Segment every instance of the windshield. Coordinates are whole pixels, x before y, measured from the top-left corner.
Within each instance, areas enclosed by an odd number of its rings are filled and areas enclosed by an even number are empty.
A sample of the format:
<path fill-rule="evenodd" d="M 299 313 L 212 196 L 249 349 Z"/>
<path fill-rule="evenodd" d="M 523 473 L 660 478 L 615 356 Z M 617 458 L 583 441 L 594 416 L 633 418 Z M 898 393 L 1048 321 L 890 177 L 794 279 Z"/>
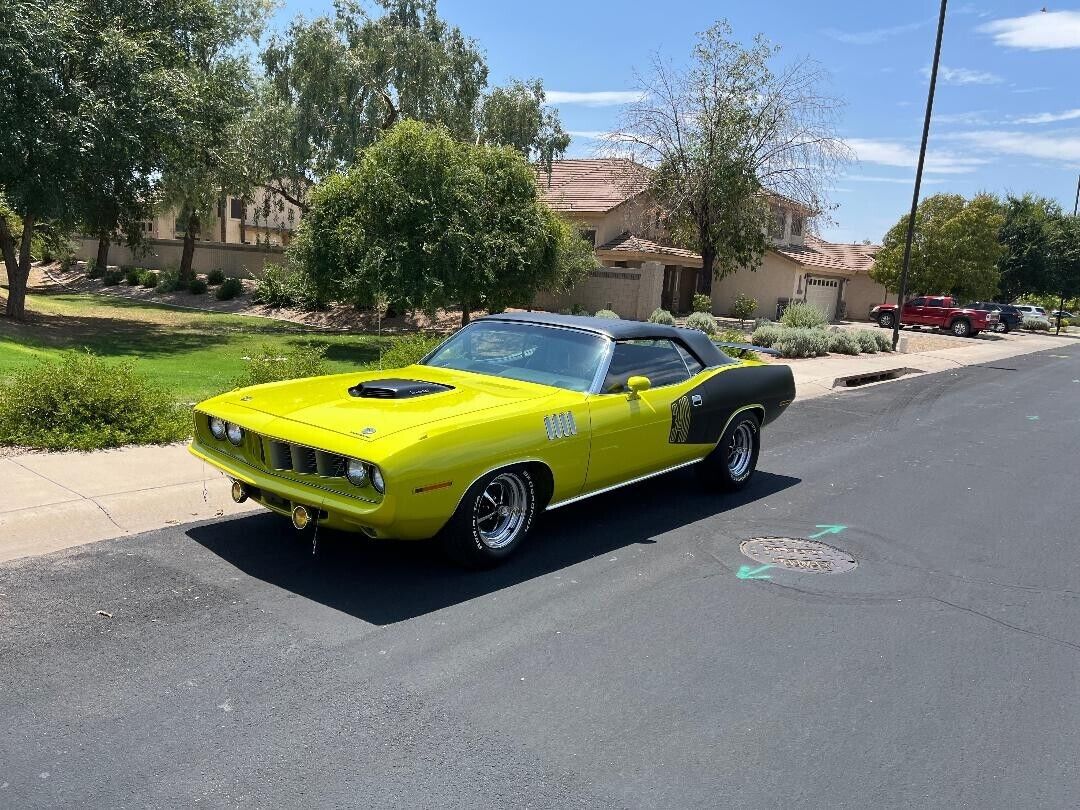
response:
<path fill-rule="evenodd" d="M 582 392 L 590 390 L 609 343 L 604 337 L 580 331 L 531 324 L 490 321 L 479 321 L 462 329 L 423 361 L 423 365 L 473 372 L 531 382 Z"/>

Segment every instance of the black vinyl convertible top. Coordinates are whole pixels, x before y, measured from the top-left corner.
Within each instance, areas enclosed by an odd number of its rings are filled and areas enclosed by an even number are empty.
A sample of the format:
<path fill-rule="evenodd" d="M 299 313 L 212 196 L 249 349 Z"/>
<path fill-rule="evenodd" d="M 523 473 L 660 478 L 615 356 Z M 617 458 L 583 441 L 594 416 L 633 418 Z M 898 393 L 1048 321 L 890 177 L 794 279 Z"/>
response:
<path fill-rule="evenodd" d="M 576 329 L 606 336 L 614 340 L 671 339 L 681 343 L 688 348 L 707 366 L 723 365 L 734 361 L 718 348 L 709 337 L 699 330 L 633 320 L 567 315 L 536 311 L 502 313 L 485 316 L 479 320 L 534 324 Z"/>

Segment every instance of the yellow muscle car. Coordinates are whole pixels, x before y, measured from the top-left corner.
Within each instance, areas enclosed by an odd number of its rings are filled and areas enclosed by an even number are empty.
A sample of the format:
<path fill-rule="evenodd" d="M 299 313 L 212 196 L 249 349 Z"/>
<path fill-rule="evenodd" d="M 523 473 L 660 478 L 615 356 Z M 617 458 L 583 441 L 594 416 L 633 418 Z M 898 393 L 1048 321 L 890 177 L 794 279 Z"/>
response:
<path fill-rule="evenodd" d="M 524 312 L 486 316 L 459 330 L 416 365 L 390 371 L 370 371 L 268 384 L 236 390 L 198 404 L 191 452 L 231 476 L 234 500 L 252 499 L 289 518 L 299 531 L 316 525 L 362 533 L 374 538 L 420 539 L 438 536 L 451 556 L 470 566 L 494 565 L 511 554 L 526 535 L 538 510 L 555 508 L 688 465 L 697 465 L 704 480 L 729 491 L 746 485 L 757 464 L 761 428 L 781 414 L 795 396 L 789 367 L 731 359 L 700 331 L 641 322 Z"/>

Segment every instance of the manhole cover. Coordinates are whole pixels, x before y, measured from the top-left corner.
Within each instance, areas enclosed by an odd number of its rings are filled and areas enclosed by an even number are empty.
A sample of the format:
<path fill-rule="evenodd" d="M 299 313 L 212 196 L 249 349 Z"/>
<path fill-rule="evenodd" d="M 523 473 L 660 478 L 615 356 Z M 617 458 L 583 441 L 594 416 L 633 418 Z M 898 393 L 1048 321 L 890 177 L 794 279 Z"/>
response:
<path fill-rule="evenodd" d="M 769 564 L 779 568 L 800 572 L 829 574 L 846 572 L 855 569 L 858 563 L 850 554 L 820 542 L 798 538 L 776 537 L 763 537 L 742 541 L 740 548 L 743 554 L 757 562 Z"/>

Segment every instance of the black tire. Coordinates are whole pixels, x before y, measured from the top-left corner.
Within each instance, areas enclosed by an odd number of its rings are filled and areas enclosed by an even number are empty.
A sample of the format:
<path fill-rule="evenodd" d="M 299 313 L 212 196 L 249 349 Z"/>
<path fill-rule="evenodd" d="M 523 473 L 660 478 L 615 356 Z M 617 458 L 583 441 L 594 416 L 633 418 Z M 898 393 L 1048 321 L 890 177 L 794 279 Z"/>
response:
<path fill-rule="evenodd" d="M 967 337 L 971 336 L 972 330 L 970 321 L 965 318 L 956 318 L 949 326 L 949 330 L 954 336 L 961 337 Z"/>
<path fill-rule="evenodd" d="M 890 312 L 879 313 L 878 322 L 879 327 L 890 329 L 894 326 L 894 315 Z"/>
<path fill-rule="evenodd" d="M 757 419 L 751 412 L 743 412 L 734 418 L 715 448 L 697 467 L 699 476 L 708 485 L 724 491 L 737 491 L 746 486 L 754 474 L 760 451 L 760 427 Z M 733 464 L 733 453 L 739 451 L 735 444 L 749 441 L 747 457 L 741 459 L 739 464 Z"/>
<path fill-rule="evenodd" d="M 1002 324 L 1002 328 L 1001 329 L 1002 333 L 1007 334 L 1010 332 L 1011 328 L 1007 322 L 1003 322 Z"/>
<path fill-rule="evenodd" d="M 515 550 L 530 530 L 537 508 L 537 492 L 535 478 L 524 465 L 493 471 L 475 482 L 464 495 L 456 511 L 439 535 L 440 544 L 445 554 L 456 563 L 469 568 L 489 568 L 504 562 Z M 506 531 L 497 534 L 491 529 L 505 525 Z M 500 490 L 505 496 L 505 502 L 497 495 Z"/>

